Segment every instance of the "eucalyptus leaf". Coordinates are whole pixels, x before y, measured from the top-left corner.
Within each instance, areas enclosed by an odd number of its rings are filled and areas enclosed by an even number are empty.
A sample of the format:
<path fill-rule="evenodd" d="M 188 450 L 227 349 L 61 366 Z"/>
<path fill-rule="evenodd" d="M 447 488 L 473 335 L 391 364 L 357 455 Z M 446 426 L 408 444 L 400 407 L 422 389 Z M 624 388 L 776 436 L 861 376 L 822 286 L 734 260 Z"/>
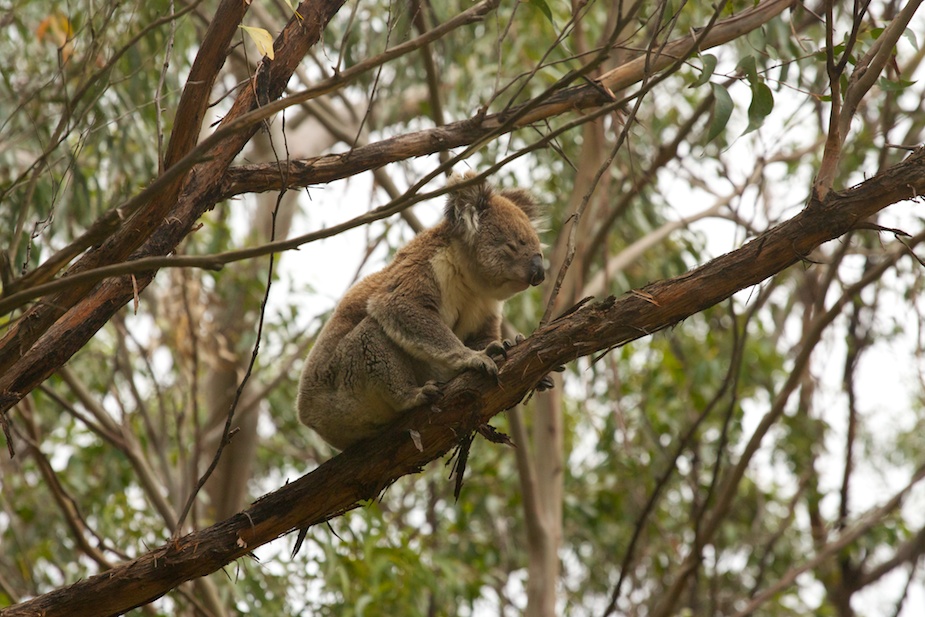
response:
<path fill-rule="evenodd" d="M 273 38 L 271 34 L 266 29 L 255 27 L 240 25 L 238 27 L 245 31 L 257 47 L 259 52 L 263 55 L 269 57 L 271 61 L 274 59 Z"/>
<path fill-rule="evenodd" d="M 546 18 L 551 24 L 554 24 L 552 12 L 546 0 L 528 0 L 529 4 L 539 10 Z"/>
<path fill-rule="evenodd" d="M 747 55 L 737 64 L 737 69 L 744 74 L 750 85 L 754 85 L 760 81 L 757 71 L 757 65 L 756 58 L 752 55 Z"/>
<path fill-rule="evenodd" d="M 749 122 L 748 126 L 743 134 L 747 134 L 761 127 L 765 118 L 773 111 L 774 101 L 771 89 L 765 83 L 757 83 L 752 88 L 752 99 L 748 111 L 748 116 Z"/>
<path fill-rule="evenodd" d="M 703 66 L 699 78 L 689 87 L 694 88 L 702 86 L 708 83 L 714 72 L 717 64 L 717 57 L 711 54 L 702 54 L 701 59 Z"/>
<path fill-rule="evenodd" d="M 731 97 L 727 89 L 720 84 L 712 83 L 711 88 L 714 98 L 713 112 L 710 127 L 706 141 L 710 142 L 722 133 L 725 129 L 731 115 L 734 105 Z"/>
<path fill-rule="evenodd" d="M 900 92 L 905 90 L 916 83 L 916 81 L 912 81 L 900 79 L 893 80 L 882 77 L 878 80 L 878 84 L 881 89 L 887 92 Z"/>

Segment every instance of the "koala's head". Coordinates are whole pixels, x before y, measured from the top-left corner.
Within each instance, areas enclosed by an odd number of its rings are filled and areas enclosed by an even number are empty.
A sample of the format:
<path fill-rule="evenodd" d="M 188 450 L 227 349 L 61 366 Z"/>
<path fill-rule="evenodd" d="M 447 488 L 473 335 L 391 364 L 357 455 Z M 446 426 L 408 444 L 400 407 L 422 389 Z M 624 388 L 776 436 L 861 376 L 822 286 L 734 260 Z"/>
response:
<path fill-rule="evenodd" d="M 454 240 L 462 246 L 470 268 L 477 282 L 496 299 L 505 299 L 531 286 L 539 285 L 545 278 L 541 245 L 535 226 L 539 216 L 539 207 L 531 194 L 523 189 L 496 190 L 484 181 L 452 190 L 449 194 L 445 214 Z M 464 175 L 455 175 L 448 180 L 450 187 L 478 175 L 470 172 Z"/>

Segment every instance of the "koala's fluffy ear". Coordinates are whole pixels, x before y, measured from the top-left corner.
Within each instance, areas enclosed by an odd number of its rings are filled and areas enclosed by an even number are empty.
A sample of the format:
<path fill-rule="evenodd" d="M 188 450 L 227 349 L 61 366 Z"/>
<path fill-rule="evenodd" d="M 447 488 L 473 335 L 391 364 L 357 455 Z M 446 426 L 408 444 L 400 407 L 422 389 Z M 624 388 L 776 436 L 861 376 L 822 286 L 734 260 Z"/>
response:
<path fill-rule="evenodd" d="M 512 189 L 505 189 L 498 194 L 506 198 L 515 204 L 527 215 L 529 219 L 535 223 L 542 221 L 544 214 L 534 195 L 526 189 L 516 188 Z"/>
<path fill-rule="evenodd" d="M 491 186 L 485 180 L 449 191 L 445 212 L 445 217 L 449 222 L 454 232 L 459 234 L 468 241 L 475 237 L 478 231 L 480 213 L 489 206 L 493 193 Z M 454 173 L 448 180 L 448 188 L 477 176 L 478 174 L 470 171 L 463 174 Z"/>

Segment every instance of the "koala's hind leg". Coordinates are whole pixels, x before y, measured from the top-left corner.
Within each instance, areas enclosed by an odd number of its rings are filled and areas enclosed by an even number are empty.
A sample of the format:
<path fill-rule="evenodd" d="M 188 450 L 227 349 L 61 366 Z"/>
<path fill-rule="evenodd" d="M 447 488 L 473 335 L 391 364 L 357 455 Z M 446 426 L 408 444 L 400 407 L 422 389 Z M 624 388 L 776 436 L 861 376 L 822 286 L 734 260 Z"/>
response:
<path fill-rule="evenodd" d="M 439 396 L 440 390 L 436 382 L 423 379 L 415 370 L 414 361 L 404 350 L 388 337 L 374 320 L 369 319 L 359 327 L 357 332 L 362 351 L 368 395 L 377 398 L 387 407 L 397 412 L 404 411 L 432 402 Z"/>

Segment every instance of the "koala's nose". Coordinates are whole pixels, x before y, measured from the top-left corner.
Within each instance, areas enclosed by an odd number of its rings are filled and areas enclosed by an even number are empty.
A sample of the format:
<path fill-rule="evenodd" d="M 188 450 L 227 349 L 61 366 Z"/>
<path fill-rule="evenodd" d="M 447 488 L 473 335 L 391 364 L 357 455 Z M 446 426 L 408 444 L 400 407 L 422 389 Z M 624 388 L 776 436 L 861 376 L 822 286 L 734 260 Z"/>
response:
<path fill-rule="evenodd" d="M 530 285 L 535 286 L 540 284 L 545 280 L 545 275 L 542 256 L 537 254 L 532 257 L 530 264 Z"/>

